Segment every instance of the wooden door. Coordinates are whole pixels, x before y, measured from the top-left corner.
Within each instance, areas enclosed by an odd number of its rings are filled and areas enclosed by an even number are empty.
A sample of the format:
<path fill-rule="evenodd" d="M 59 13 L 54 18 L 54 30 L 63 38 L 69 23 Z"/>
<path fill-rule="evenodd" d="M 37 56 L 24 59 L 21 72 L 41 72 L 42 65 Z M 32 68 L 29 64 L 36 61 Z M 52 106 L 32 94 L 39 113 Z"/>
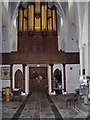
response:
<path fill-rule="evenodd" d="M 30 81 L 29 82 L 29 88 L 31 92 L 35 91 L 39 91 L 42 92 L 40 91 L 44 92 L 47 91 L 48 87 L 47 73 L 47 67 L 30 67 L 29 72 L 29 77 Z"/>

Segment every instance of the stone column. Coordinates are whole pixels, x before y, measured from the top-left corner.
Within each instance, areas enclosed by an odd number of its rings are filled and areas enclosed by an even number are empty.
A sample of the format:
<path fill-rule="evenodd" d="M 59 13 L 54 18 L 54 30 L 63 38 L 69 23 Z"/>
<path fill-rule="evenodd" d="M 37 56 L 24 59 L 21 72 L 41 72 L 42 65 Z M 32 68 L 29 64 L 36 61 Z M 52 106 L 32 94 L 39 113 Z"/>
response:
<path fill-rule="evenodd" d="M 64 85 L 64 92 L 66 92 L 66 75 L 65 68 L 65 64 L 63 64 L 63 73 Z"/>
<path fill-rule="evenodd" d="M 51 92 L 53 92 L 53 64 L 50 64 L 51 68 Z"/>
<path fill-rule="evenodd" d="M 23 64 L 23 92 L 25 92 L 25 66 L 27 65 Z"/>
<path fill-rule="evenodd" d="M 84 51 L 83 47 L 80 47 L 80 75 L 83 75 L 84 63 Z"/>
<path fill-rule="evenodd" d="M 10 67 L 10 86 L 12 89 L 12 82 L 13 78 L 12 80 L 13 75 L 12 77 L 13 73 L 13 64 L 11 64 Z"/>

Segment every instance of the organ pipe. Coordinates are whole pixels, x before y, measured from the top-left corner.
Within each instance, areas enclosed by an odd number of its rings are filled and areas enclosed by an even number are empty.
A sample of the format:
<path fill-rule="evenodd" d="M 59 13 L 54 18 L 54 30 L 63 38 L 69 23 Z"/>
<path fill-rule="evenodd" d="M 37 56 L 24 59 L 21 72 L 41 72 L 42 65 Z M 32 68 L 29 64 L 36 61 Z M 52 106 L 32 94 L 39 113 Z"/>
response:
<path fill-rule="evenodd" d="M 19 8 L 19 17 L 18 15 L 19 19 L 18 21 L 19 23 L 19 31 L 21 32 L 32 31 L 36 30 L 34 31 L 42 31 L 40 30 L 44 31 L 48 31 L 46 30 L 51 31 L 56 31 L 57 27 L 56 20 L 56 7 L 54 6 L 50 7 L 52 8 L 47 7 L 47 3 L 43 3 L 37 2 L 35 3 L 29 3 L 29 4 L 26 8 L 22 7 L 22 4 Z"/>
<path fill-rule="evenodd" d="M 23 10 L 20 9 L 19 12 L 19 31 L 21 32 L 23 29 Z"/>
<path fill-rule="evenodd" d="M 45 21 L 44 16 L 44 5 L 42 5 L 42 30 L 44 30 L 44 19 Z"/>
<path fill-rule="evenodd" d="M 25 9 L 24 12 L 24 20 L 23 27 L 23 31 L 27 31 L 27 9 Z"/>
<path fill-rule="evenodd" d="M 52 14 L 50 13 L 52 13 L 51 9 L 48 9 L 48 30 L 51 31 L 52 31 Z"/>
<path fill-rule="evenodd" d="M 53 31 L 56 31 L 56 17 L 55 10 L 52 10 L 53 18 Z"/>
<path fill-rule="evenodd" d="M 42 29 L 43 31 L 47 29 L 47 6 L 44 4 L 42 4 Z"/>
<path fill-rule="evenodd" d="M 35 12 L 36 14 L 40 13 L 40 2 L 36 2 L 35 5 Z"/>
<path fill-rule="evenodd" d="M 52 9 L 48 8 L 48 18 L 52 17 L 51 16 L 51 10 Z"/>
<path fill-rule="evenodd" d="M 29 31 L 33 31 L 34 29 L 34 5 L 32 4 L 33 5 L 29 5 L 28 10 L 28 29 Z"/>
<path fill-rule="evenodd" d="M 40 17 L 35 17 L 35 29 L 36 31 L 40 31 Z"/>
<path fill-rule="evenodd" d="M 47 27 L 47 6 L 45 4 L 45 11 L 44 9 L 45 17 L 45 22 L 44 20 L 45 24 L 44 22 L 44 28 L 46 31 Z"/>
<path fill-rule="evenodd" d="M 48 31 L 52 31 L 52 18 L 49 18 L 48 21 Z"/>

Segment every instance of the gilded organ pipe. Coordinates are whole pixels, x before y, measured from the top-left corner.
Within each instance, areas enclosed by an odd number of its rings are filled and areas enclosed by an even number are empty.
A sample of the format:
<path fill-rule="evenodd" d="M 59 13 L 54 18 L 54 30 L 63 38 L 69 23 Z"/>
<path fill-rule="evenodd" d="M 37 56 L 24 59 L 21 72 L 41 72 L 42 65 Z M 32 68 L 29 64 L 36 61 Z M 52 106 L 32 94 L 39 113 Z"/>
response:
<path fill-rule="evenodd" d="M 40 17 L 35 17 L 35 31 L 40 31 Z"/>
<path fill-rule="evenodd" d="M 51 9 L 48 9 L 48 30 L 51 31 L 52 31 L 52 18 Z"/>
<path fill-rule="evenodd" d="M 22 31 L 23 29 L 23 10 L 20 9 L 19 12 L 19 31 Z"/>
<path fill-rule="evenodd" d="M 48 8 L 48 18 L 52 17 L 51 16 L 51 9 Z"/>
<path fill-rule="evenodd" d="M 45 4 L 42 4 L 42 29 L 43 31 L 47 29 L 47 8 Z"/>
<path fill-rule="evenodd" d="M 45 14 L 45 23 L 44 28 L 46 31 L 47 27 L 47 6 L 45 4 L 45 12 L 44 10 Z"/>
<path fill-rule="evenodd" d="M 34 5 L 29 5 L 28 10 L 28 29 L 29 31 L 33 31 L 34 29 Z"/>
<path fill-rule="evenodd" d="M 31 10 L 31 6 L 29 4 L 28 9 L 28 29 L 30 32 L 31 28 L 31 13 L 30 15 Z"/>
<path fill-rule="evenodd" d="M 44 31 L 48 31 L 46 30 L 51 31 L 56 31 L 57 27 L 56 24 L 57 26 L 56 21 L 56 10 L 55 6 L 52 6 L 50 9 L 47 5 L 47 3 L 43 3 L 45 2 L 41 3 L 36 1 L 35 5 L 34 3 L 29 3 L 29 5 L 25 8 L 24 9 L 21 5 L 21 8 L 19 10 L 19 21 L 18 19 L 19 23 L 19 30 L 20 32 L 25 31 L 23 32 L 28 31 L 35 31 L 33 30 L 38 31 L 42 31 L 40 30 Z"/>
<path fill-rule="evenodd" d="M 40 2 L 36 2 L 35 5 L 35 11 L 36 15 L 38 13 L 40 13 Z"/>
<path fill-rule="evenodd" d="M 42 5 L 42 30 L 44 30 L 44 5 Z"/>
<path fill-rule="evenodd" d="M 53 15 L 53 31 L 56 31 L 56 17 L 55 10 L 52 11 Z"/>
<path fill-rule="evenodd" d="M 27 9 L 25 9 L 24 12 L 24 20 L 23 27 L 23 31 L 27 31 Z"/>
<path fill-rule="evenodd" d="M 48 21 L 48 30 L 51 31 L 52 31 L 52 18 L 49 18 Z"/>

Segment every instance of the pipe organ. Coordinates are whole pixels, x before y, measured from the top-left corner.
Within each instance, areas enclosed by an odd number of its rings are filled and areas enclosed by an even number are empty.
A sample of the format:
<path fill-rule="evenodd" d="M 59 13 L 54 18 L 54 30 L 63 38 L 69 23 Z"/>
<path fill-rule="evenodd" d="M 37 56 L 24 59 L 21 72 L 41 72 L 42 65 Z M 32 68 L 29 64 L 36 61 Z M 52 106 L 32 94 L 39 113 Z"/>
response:
<path fill-rule="evenodd" d="M 29 2 L 25 8 L 22 3 L 21 3 L 19 7 L 18 18 L 18 32 L 37 31 L 44 31 L 57 32 L 57 12 L 56 12 L 57 10 L 54 4 L 51 8 L 48 7 L 48 3 L 44 2 L 31 2 L 31 3 Z"/>

